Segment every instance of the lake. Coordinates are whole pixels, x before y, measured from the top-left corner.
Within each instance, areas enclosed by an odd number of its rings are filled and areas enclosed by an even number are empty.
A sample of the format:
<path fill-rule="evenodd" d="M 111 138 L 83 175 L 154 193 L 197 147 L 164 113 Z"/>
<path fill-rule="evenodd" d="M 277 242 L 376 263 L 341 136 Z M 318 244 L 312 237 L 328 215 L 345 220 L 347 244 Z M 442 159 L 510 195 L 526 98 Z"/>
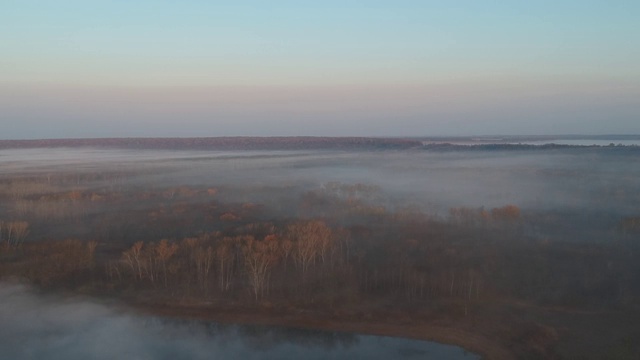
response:
<path fill-rule="evenodd" d="M 209 322 L 169 320 L 161 318 L 140 316 L 120 307 L 84 299 L 58 297 L 40 294 L 23 285 L 5 283 L 0 285 L 0 353 L 3 359 L 59 360 L 92 359 L 240 359 L 244 360 L 259 359 L 343 359 L 347 360 L 366 359 L 479 359 L 479 356 L 466 352 L 459 347 L 418 340 L 323 331 L 293 329 L 280 327 L 223 325 Z"/>

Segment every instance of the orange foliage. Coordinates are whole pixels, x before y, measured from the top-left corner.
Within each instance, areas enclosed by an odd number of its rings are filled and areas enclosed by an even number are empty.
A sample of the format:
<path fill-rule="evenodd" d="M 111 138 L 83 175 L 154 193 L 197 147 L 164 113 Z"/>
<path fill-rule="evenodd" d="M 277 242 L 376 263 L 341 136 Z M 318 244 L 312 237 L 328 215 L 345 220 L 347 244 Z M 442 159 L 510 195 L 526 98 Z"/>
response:
<path fill-rule="evenodd" d="M 228 212 L 220 216 L 220 220 L 225 221 L 236 221 L 240 220 L 240 217 L 232 213 Z"/>

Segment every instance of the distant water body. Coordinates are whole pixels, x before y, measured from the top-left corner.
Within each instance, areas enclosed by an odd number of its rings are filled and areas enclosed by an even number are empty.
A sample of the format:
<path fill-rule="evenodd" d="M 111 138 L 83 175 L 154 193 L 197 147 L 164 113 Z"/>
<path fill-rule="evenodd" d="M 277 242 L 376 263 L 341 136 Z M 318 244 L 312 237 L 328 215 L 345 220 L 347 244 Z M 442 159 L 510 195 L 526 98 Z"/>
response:
<path fill-rule="evenodd" d="M 533 141 L 525 141 L 516 143 L 512 142 L 510 144 L 538 145 L 553 144 L 563 145 L 586 146 L 608 146 L 612 145 L 617 146 L 621 145 L 624 146 L 640 146 L 640 140 L 630 140 L 588 139 L 555 139 L 557 140 Z"/>
<path fill-rule="evenodd" d="M 437 144 L 448 143 L 458 145 L 498 145 L 502 144 L 509 145 L 532 145 L 539 146 L 551 144 L 577 146 L 640 146 L 640 138 L 634 139 L 608 139 L 604 138 L 592 139 L 566 138 L 548 139 L 527 139 L 505 138 L 471 138 L 469 139 L 462 139 L 440 140 L 434 139 L 422 141 L 424 145 L 433 144 Z"/>
<path fill-rule="evenodd" d="M 480 359 L 477 355 L 469 353 L 458 347 L 425 341 L 324 331 L 305 330 L 263 326 L 245 326 L 225 325 L 207 322 L 167 320 L 159 318 L 138 316 L 114 307 L 90 301 L 75 299 L 66 299 L 40 295 L 23 285 L 0 283 L 0 358 L 16 360 L 62 359 L 67 360 L 94 359 L 164 359 L 168 360 L 185 359 L 254 360 L 287 359 L 381 360 L 394 359 L 442 359 L 456 360 Z"/>

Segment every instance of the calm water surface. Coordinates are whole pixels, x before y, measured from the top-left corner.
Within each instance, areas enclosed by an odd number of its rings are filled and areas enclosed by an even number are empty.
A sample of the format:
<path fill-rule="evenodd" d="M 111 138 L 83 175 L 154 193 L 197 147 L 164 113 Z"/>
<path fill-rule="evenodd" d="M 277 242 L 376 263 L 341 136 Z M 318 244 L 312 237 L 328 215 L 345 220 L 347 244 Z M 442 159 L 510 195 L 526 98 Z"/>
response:
<path fill-rule="evenodd" d="M 256 359 L 343 359 L 348 360 L 363 359 L 480 359 L 475 355 L 471 354 L 458 347 L 429 342 L 397 338 L 276 327 L 224 325 L 206 322 L 169 320 L 160 318 L 139 316 L 117 306 L 99 303 L 93 300 L 63 298 L 40 294 L 23 285 L 10 283 L 0 283 L 0 359 L 30 360 L 141 359 L 164 359 L 168 360 L 187 359 L 249 360 Z"/>

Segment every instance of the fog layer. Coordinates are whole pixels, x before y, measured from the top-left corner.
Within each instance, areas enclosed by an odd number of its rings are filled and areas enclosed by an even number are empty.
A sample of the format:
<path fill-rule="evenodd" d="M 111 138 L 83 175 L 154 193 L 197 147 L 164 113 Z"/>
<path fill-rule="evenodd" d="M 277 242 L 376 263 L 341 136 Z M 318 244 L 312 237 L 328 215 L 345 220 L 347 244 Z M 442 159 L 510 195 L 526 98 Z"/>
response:
<path fill-rule="evenodd" d="M 83 174 L 106 172 L 121 172 L 121 183 L 154 188 L 185 185 L 232 186 L 234 195 L 246 197 L 234 200 L 245 201 L 249 191 L 266 187 L 306 191 L 330 182 L 340 182 L 349 184 L 362 183 L 379 187 L 387 199 L 386 206 L 417 206 L 426 211 L 445 213 L 452 207 L 464 206 L 489 208 L 511 203 L 526 209 L 545 210 L 570 208 L 612 211 L 625 217 L 640 210 L 634 197 L 639 191 L 636 179 L 640 176 L 639 159 L 632 153 L 618 153 L 614 150 L 595 150 L 577 149 L 522 151 L 458 151 L 444 152 L 410 151 L 360 152 L 334 151 L 175 151 L 96 149 L 64 149 L 21 149 L 0 151 L 0 176 L 12 174 L 36 174 L 77 173 L 80 181 Z"/>

